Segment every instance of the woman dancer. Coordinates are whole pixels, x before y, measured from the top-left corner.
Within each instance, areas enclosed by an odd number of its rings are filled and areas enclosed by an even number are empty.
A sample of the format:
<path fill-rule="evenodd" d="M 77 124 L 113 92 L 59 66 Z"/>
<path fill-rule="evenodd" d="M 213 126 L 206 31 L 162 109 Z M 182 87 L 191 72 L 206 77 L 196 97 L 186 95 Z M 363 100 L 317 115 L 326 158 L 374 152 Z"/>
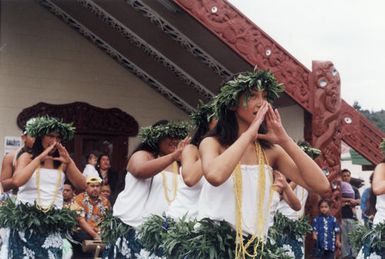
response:
<path fill-rule="evenodd" d="M 234 228 L 236 233 L 235 244 L 235 258 L 249 258 L 263 257 L 264 245 L 268 229 L 269 213 L 271 204 L 273 179 L 272 172 L 274 168 L 303 187 L 319 193 L 325 193 L 329 191 L 329 183 L 321 170 L 312 159 L 305 154 L 287 134 L 282 125 L 279 113 L 271 107 L 270 103 L 274 101 L 283 90 L 282 86 L 277 83 L 273 75 L 268 71 L 257 71 L 240 73 L 225 83 L 220 92 L 215 98 L 214 102 L 218 119 L 218 123 L 211 135 L 203 140 L 200 146 L 200 150 L 203 172 L 208 183 L 203 185 L 199 206 L 199 219 L 209 218 L 215 222 L 224 220 Z M 248 236 L 245 241 L 243 235 Z M 208 229 L 204 227 L 200 229 Z"/>
<path fill-rule="evenodd" d="M 149 253 L 143 249 L 142 245 L 136 237 L 136 230 L 143 222 L 145 218 L 153 214 L 158 215 L 162 215 L 169 205 L 175 198 L 177 190 L 178 167 L 177 163 L 184 147 L 190 141 L 186 137 L 188 133 L 188 129 L 186 125 L 182 123 L 172 123 L 164 120 L 156 123 L 150 127 L 142 128 L 139 134 L 141 142 L 130 157 L 127 167 L 127 174 L 125 180 L 125 188 L 118 196 L 113 209 L 113 216 L 103 222 L 102 227 L 102 239 L 109 245 L 103 255 L 104 258 L 150 258 Z"/>
<path fill-rule="evenodd" d="M 363 227 L 366 231 L 366 233 L 359 233 L 358 239 L 363 241 L 363 247 L 360 252 L 357 258 L 362 259 L 381 259 L 385 258 L 385 249 L 382 244 L 385 242 L 385 158 L 382 162 L 377 165 L 374 171 L 373 177 L 372 188 L 373 194 L 376 195 L 376 199 L 369 199 L 372 201 L 376 201 L 375 206 L 376 212 L 373 221 L 373 225 L 372 229 L 367 229 Z M 380 143 L 380 148 L 385 155 L 385 140 L 384 138 L 381 144 Z M 373 206 L 373 204 L 369 204 L 369 206 Z"/>
<path fill-rule="evenodd" d="M 31 153 L 23 153 L 20 157 L 12 180 L 13 184 L 19 188 L 15 204 L 10 201 L 0 209 L 0 224 L 10 228 L 8 258 L 62 258 L 62 251 L 63 243 L 62 234 L 76 226 L 75 213 L 67 209 L 62 209 L 63 201 L 63 187 L 65 178 L 71 181 L 80 191 L 86 187 L 85 179 L 64 147 L 60 142 L 70 140 L 74 135 L 74 127 L 55 118 L 46 116 L 36 118 L 26 125 L 27 133 L 36 138 Z M 12 210 L 14 214 L 8 215 Z"/>

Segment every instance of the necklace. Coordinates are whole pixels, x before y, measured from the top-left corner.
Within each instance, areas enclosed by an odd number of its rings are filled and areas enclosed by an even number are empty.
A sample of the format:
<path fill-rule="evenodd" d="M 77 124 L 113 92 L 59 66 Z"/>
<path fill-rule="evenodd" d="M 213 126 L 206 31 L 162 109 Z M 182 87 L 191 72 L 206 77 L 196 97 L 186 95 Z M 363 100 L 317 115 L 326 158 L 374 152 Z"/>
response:
<path fill-rule="evenodd" d="M 177 191 L 178 183 L 178 165 L 176 161 L 174 161 L 172 165 L 172 171 L 173 175 L 172 184 L 172 196 L 170 199 L 169 194 L 170 189 L 168 187 L 166 172 L 164 171 L 163 170 L 161 174 L 162 176 L 162 181 L 164 197 L 166 200 L 168 204 L 170 204 L 175 200 Z"/>
<path fill-rule="evenodd" d="M 54 206 L 55 202 L 56 201 L 60 183 L 61 183 L 62 177 L 62 170 L 60 166 L 57 172 L 58 174 L 55 187 L 53 194 L 53 198 L 49 205 L 46 207 L 43 206 L 41 202 L 40 183 L 40 167 L 38 167 L 36 173 L 36 186 L 37 192 L 36 207 L 40 210 L 45 213 L 49 211 Z"/>
<path fill-rule="evenodd" d="M 265 211 L 264 206 L 266 186 L 265 164 L 268 164 L 267 158 L 259 143 L 256 143 L 256 151 L 259 168 L 259 174 L 257 186 L 257 202 L 256 206 L 257 210 L 256 226 L 256 230 L 245 244 L 243 240 L 243 232 L 242 227 L 243 223 L 242 214 L 242 205 L 243 183 L 241 168 L 238 162 L 233 175 L 234 179 L 234 192 L 236 200 L 236 240 L 235 259 L 244 259 L 248 256 L 254 259 L 257 255 L 257 250 L 261 242 L 263 252 L 264 240 L 264 230 L 265 224 L 269 215 L 269 210 L 271 205 L 272 199 L 273 188 L 270 187 L 267 206 L 267 211 Z M 257 240 L 257 244 L 254 245 L 253 254 L 250 254 L 247 249 Z"/>

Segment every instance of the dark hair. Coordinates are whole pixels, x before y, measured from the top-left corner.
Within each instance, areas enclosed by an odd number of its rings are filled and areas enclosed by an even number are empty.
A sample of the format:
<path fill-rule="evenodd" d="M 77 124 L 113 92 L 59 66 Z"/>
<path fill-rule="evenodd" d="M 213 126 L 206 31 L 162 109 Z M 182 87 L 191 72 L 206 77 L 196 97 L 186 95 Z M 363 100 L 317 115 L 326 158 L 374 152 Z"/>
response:
<path fill-rule="evenodd" d="M 318 203 L 318 207 L 319 209 L 322 203 L 327 203 L 327 204 L 330 208 L 331 206 L 330 200 L 326 199 L 321 199 Z"/>
<path fill-rule="evenodd" d="M 350 170 L 346 169 L 342 169 L 341 171 L 341 175 L 342 174 L 346 172 L 350 173 L 348 174 L 351 175 L 351 174 Z"/>
<path fill-rule="evenodd" d="M 214 129 L 210 130 L 207 136 L 211 136 L 217 138 L 221 145 L 225 146 L 229 146 L 233 144 L 237 140 L 238 136 L 238 123 L 236 118 L 235 111 L 229 110 L 227 112 L 227 116 L 218 119 L 217 125 Z M 273 147 L 271 143 L 265 140 L 259 140 L 262 147 L 266 149 Z M 262 123 L 257 133 L 263 134 L 267 132 L 266 128 L 265 123 Z"/>
<path fill-rule="evenodd" d="M 104 156 L 109 157 L 107 158 L 111 160 L 109 154 L 105 153 L 101 153 L 98 158 L 97 160 L 97 164 L 99 167 L 100 163 L 100 162 L 102 158 L 102 157 L 106 157 Z M 88 159 L 87 160 L 88 162 Z"/>
<path fill-rule="evenodd" d="M 158 143 L 163 139 L 160 139 L 157 144 L 156 146 L 150 145 L 146 143 L 142 143 L 138 144 L 134 150 L 131 154 L 130 157 L 136 152 L 139 151 L 146 151 L 152 154 L 156 157 L 158 156 L 160 152 Z M 168 124 L 170 122 L 167 120 L 160 120 L 158 121 L 151 126 L 154 127 L 156 127 L 155 126 Z"/>
<path fill-rule="evenodd" d="M 198 147 L 200 143 L 206 134 L 208 133 L 209 129 L 210 122 L 209 122 L 205 120 L 200 123 L 196 131 L 192 137 L 191 141 L 191 145 L 192 144 Z"/>
<path fill-rule="evenodd" d="M 88 163 L 88 161 L 91 157 L 92 155 L 96 157 L 96 154 L 93 152 L 92 152 L 88 153 L 88 155 L 86 156 L 86 160 Z"/>
<path fill-rule="evenodd" d="M 64 185 L 68 185 L 72 187 L 70 188 L 73 190 L 75 190 L 75 189 L 72 183 L 67 179 L 66 179 L 64 183 Z"/>
<path fill-rule="evenodd" d="M 42 144 L 42 138 L 44 138 L 39 136 L 35 138 L 35 141 L 33 145 L 31 150 L 32 158 L 33 159 L 40 155 L 44 150 L 44 148 Z M 53 160 L 53 165 L 55 169 L 59 168 L 61 164 L 61 162 L 56 160 Z M 52 157 L 58 157 L 60 156 L 58 151 L 57 149 L 52 153 Z"/>

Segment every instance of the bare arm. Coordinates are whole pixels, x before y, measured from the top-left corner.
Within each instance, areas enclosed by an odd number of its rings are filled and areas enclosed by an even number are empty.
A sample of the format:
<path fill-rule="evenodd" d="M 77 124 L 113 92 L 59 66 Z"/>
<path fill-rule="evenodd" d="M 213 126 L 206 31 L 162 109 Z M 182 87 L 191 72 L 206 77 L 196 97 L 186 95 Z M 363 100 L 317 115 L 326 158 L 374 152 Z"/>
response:
<path fill-rule="evenodd" d="M 168 166 L 176 160 L 176 156 L 172 153 L 161 157 L 155 158 L 154 159 L 153 155 L 146 151 L 136 151 L 131 157 L 128 163 L 127 170 L 134 176 L 141 179 L 146 179 L 154 176 L 165 169 Z"/>
<path fill-rule="evenodd" d="M 281 191 L 282 189 L 282 194 L 283 198 L 287 203 L 293 210 L 298 211 L 301 209 L 301 203 L 291 188 L 291 187 L 287 182 L 286 178 L 278 171 L 273 171 L 274 177 L 274 182 L 273 187 L 278 187 Z"/>
<path fill-rule="evenodd" d="M 78 222 L 81 229 L 87 233 L 93 238 L 96 239 L 100 239 L 99 234 L 94 230 L 92 226 L 87 223 L 84 217 L 78 217 Z"/>
<path fill-rule="evenodd" d="M 381 163 L 377 165 L 374 171 L 372 186 L 373 192 L 376 195 L 380 195 L 385 193 L 385 163 Z"/>
<path fill-rule="evenodd" d="M 241 134 L 235 142 L 225 150 L 222 153 L 222 148 L 219 142 L 215 138 L 211 137 L 205 138 L 201 143 L 199 149 L 200 155 L 202 162 L 202 170 L 207 181 L 214 186 L 218 186 L 224 183 L 231 175 L 234 169 L 241 159 L 245 151 L 250 144 L 254 145 L 253 143 L 256 139 L 258 135 L 258 130 L 264 118 L 268 108 L 267 102 L 264 102 L 258 111 L 255 118 L 247 130 Z"/>
<path fill-rule="evenodd" d="M 0 180 L 3 187 L 3 190 L 6 192 L 11 189 L 16 188 L 12 183 L 13 166 L 12 165 L 14 156 L 16 155 L 15 152 L 13 152 L 5 155 L 2 162 L 1 174 L 0 175 Z"/>
<path fill-rule="evenodd" d="M 269 110 L 266 116 L 266 121 L 268 129 L 267 134 L 262 134 L 258 137 L 279 145 L 274 146 L 278 154 L 275 161 L 276 168 L 287 177 L 305 188 L 324 195 L 330 191 L 330 186 L 326 177 L 319 166 L 288 136 L 284 128 L 283 128 L 280 116 L 277 110 L 274 111 L 269 104 Z"/>
<path fill-rule="evenodd" d="M 182 176 L 184 181 L 187 186 L 191 187 L 195 185 L 201 178 L 203 174 L 202 170 L 201 161 L 199 157 L 199 151 L 197 147 L 191 144 L 190 144 L 185 147 L 185 148 L 182 153 L 182 160 L 181 158 L 182 166 Z"/>
<path fill-rule="evenodd" d="M 131 174 L 137 178 L 144 179 L 150 178 L 162 171 L 175 161 L 179 159 L 182 152 L 185 146 L 189 143 L 190 139 L 187 137 L 180 142 L 174 152 L 160 157 L 156 158 L 148 151 L 138 151 L 133 154 L 128 162 L 127 169 Z"/>
<path fill-rule="evenodd" d="M 283 193 L 283 198 L 293 210 L 297 211 L 301 210 L 301 203 L 297 197 L 294 192 L 291 188 L 289 184 L 284 190 Z"/>

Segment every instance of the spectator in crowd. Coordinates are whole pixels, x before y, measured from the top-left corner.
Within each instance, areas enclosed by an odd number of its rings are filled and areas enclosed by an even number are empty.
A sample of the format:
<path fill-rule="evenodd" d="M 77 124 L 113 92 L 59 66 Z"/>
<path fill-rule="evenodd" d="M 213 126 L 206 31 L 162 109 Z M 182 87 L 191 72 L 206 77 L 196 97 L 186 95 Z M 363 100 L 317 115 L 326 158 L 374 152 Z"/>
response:
<path fill-rule="evenodd" d="M 319 206 L 320 215 L 314 218 L 312 223 L 313 231 L 312 235 L 314 240 L 316 244 L 314 254 L 315 258 L 330 259 L 334 259 L 336 247 L 337 248 L 341 247 L 340 238 L 340 230 L 339 226 L 335 217 L 330 215 L 330 205 L 328 201 L 323 199 L 319 202 Z"/>
<path fill-rule="evenodd" d="M 362 195 L 361 200 L 361 204 L 362 218 L 366 226 L 367 225 L 371 223 L 374 217 L 374 213 L 375 207 L 373 211 L 369 209 L 369 198 L 372 197 L 376 197 L 373 195 L 371 196 L 370 194 L 372 191 L 372 186 L 373 176 L 373 172 L 370 176 L 369 181 L 371 186 L 365 189 Z"/>
<path fill-rule="evenodd" d="M 103 185 L 109 185 L 111 189 L 111 195 L 110 200 L 113 205 L 116 199 L 116 198 L 120 191 L 118 184 L 119 184 L 119 177 L 118 172 L 114 171 L 111 167 L 110 160 L 110 158 L 108 154 L 104 153 L 105 154 L 101 154 L 98 158 L 97 164 L 97 168 L 99 175 L 99 176 L 103 181 Z"/>
<path fill-rule="evenodd" d="M 110 202 L 103 196 L 101 194 L 101 189 L 102 179 L 99 177 L 87 177 L 87 187 L 85 192 L 81 193 L 75 197 L 70 209 L 76 210 L 78 215 L 77 219 L 79 224 L 80 230 L 75 235 L 75 240 L 80 242 L 84 240 L 96 239 L 100 239 L 98 224 L 107 211 L 111 208 Z"/>
<path fill-rule="evenodd" d="M 355 222 L 358 220 L 355 213 L 355 207 L 360 205 L 360 194 L 357 188 L 352 186 L 354 193 L 354 198 L 342 198 L 342 202 L 343 204 L 341 210 L 341 225 L 342 247 L 342 258 L 348 259 L 357 257 L 349 239 L 348 233 L 349 233 L 353 230 Z M 341 172 L 342 181 L 350 184 L 351 176 L 351 172 L 344 168 Z"/>
<path fill-rule="evenodd" d="M 17 159 L 25 152 L 30 152 L 35 140 L 35 138 L 28 134 L 26 130 L 24 130 L 21 136 L 21 139 L 23 143 L 23 146 L 16 150 L 6 154 L 3 159 L 0 177 L 0 180 L 4 191 L 7 192 L 11 190 L 13 190 L 13 194 L 17 192 L 17 188 L 12 184 L 12 177 L 16 167 Z"/>
<path fill-rule="evenodd" d="M 93 153 L 89 153 L 87 157 L 87 164 L 83 171 L 83 175 L 87 178 L 88 177 L 95 177 L 100 175 L 96 169 L 97 161 L 97 156 Z"/>
<path fill-rule="evenodd" d="M 71 183 L 71 182 L 66 180 L 63 187 L 63 208 L 70 208 L 70 206 L 73 201 L 74 195 L 75 195 L 75 191 L 74 187 Z"/>
<path fill-rule="evenodd" d="M 109 201 L 111 197 L 111 189 L 109 185 L 103 185 L 101 188 L 101 195 L 108 199 Z"/>

